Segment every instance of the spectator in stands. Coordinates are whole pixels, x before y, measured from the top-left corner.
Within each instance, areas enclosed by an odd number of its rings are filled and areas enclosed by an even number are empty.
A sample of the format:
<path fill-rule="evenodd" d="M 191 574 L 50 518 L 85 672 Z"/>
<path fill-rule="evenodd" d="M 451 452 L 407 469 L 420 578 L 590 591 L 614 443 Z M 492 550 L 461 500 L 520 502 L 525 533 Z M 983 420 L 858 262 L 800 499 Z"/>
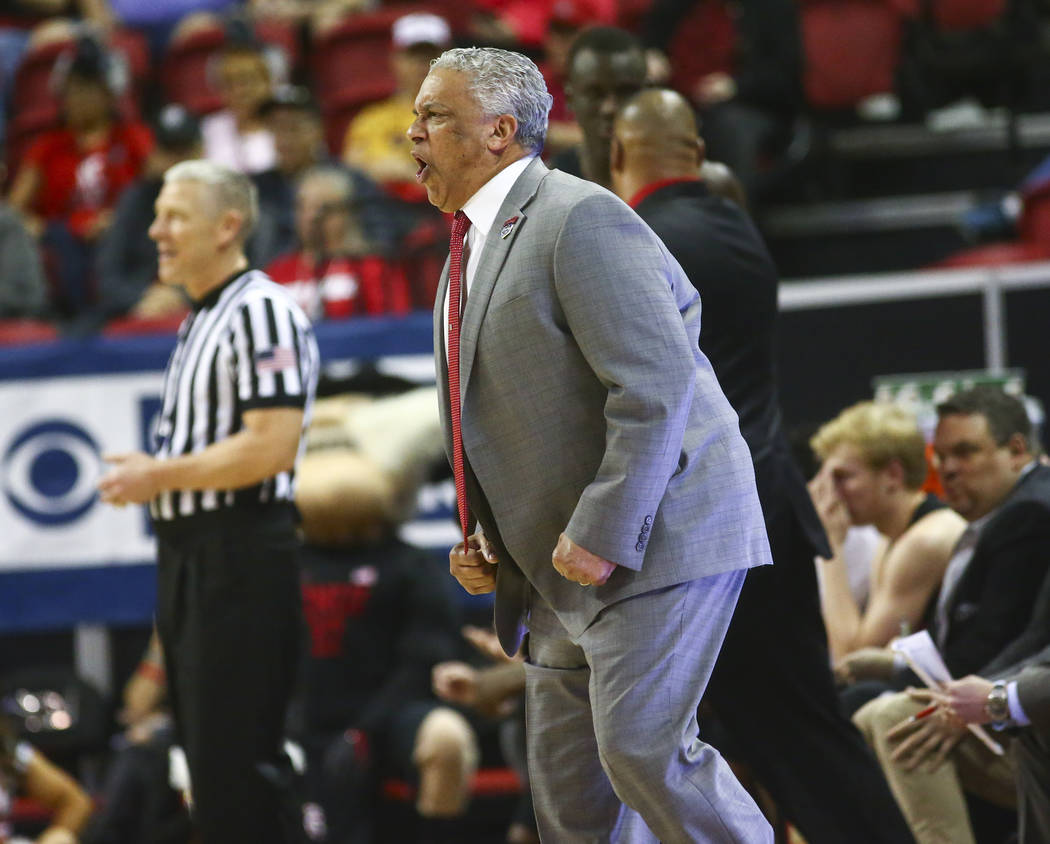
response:
<path fill-rule="evenodd" d="M 46 283 L 39 249 L 34 239 L 25 228 L 20 217 L 4 202 L 0 200 L 0 318 L 25 317 L 42 317 L 46 312 Z M 4 181 L 6 168 L 0 163 L 0 184 Z"/>
<path fill-rule="evenodd" d="M 441 703 L 430 690 L 433 665 L 463 656 L 461 607 L 441 563 L 396 539 L 396 528 L 413 509 L 418 482 L 441 450 L 433 389 L 427 388 L 384 399 L 319 400 L 298 479 L 297 503 L 302 512 L 306 544 L 302 551 L 304 612 L 310 634 L 310 653 L 303 672 L 302 717 L 310 769 L 322 776 L 318 783 L 332 841 L 357 841 L 365 838 L 375 784 L 390 776 L 416 784 L 417 841 L 459 843 L 453 820 L 464 812 L 478 755 L 476 732 L 464 716 Z"/>
<path fill-rule="evenodd" d="M 610 27 L 596 27 L 583 31 L 573 43 L 568 56 L 568 78 L 566 89 L 568 101 L 582 130 L 583 139 L 579 146 L 566 150 L 551 161 L 552 165 L 561 170 L 611 188 L 609 161 L 614 118 L 619 108 L 632 96 L 644 87 L 646 80 L 646 58 L 640 42 L 628 32 Z"/>
<path fill-rule="evenodd" d="M 406 128 L 412 122 L 413 102 L 420 85 L 430 69 L 430 64 L 451 42 L 451 33 L 447 22 L 439 16 L 429 13 L 418 12 L 405 15 L 393 22 L 391 62 L 397 89 L 389 98 L 365 107 L 349 124 L 344 144 L 343 159 L 348 165 L 358 168 L 400 198 L 415 202 L 424 202 L 425 193 L 415 180 L 417 166 L 410 154 L 411 146 L 406 136 Z"/>
<path fill-rule="evenodd" d="M 761 175 L 764 163 L 784 149 L 789 141 L 795 118 L 802 106 L 802 44 L 797 10 L 793 0 L 748 0 L 733 4 L 730 15 L 735 31 L 731 70 L 707 73 L 696 81 L 694 89 L 685 92 L 701 110 L 705 138 L 711 158 L 725 163 L 738 175 L 750 198 L 761 192 Z M 697 5 L 696 0 L 656 0 L 647 16 L 644 29 L 644 44 L 651 53 L 666 54 L 676 29 L 693 7 Z M 714 45 L 690 45 L 695 50 L 710 49 Z M 669 71 L 669 63 L 664 59 L 655 63 Z"/>
<path fill-rule="evenodd" d="M 9 201 L 24 217 L 31 232 L 39 236 L 54 262 L 59 285 L 55 305 L 61 315 L 70 316 L 83 312 L 94 301 L 92 270 L 96 244 L 111 223 L 114 205 L 121 191 L 140 175 L 152 146 L 151 132 L 142 124 L 122 120 L 117 112 L 114 91 L 108 74 L 111 67 L 102 47 L 91 38 L 81 38 L 68 64 L 56 66 L 57 85 L 60 89 L 64 126 L 41 136 L 28 150 L 11 186 Z"/>
<path fill-rule="evenodd" d="M 250 245 L 251 256 L 256 265 L 265 266 L 279 256 L 297 248 L 298 239 L 295 217 L 296 192 L 301 178 L 316 165 L 341 166 L 329 157 L 324 142 L 324 133 L 321 115 L 310 92 L 304 87 L 287 85 L 276 88 L 271 99 L 262 107 L 262 114 L 274 138 L 277 158 L 275 166 L 253 177 L 259 192 L 260 220 Z M 370 242 L 385 253 L 392 251 L 400 231 L 398 220 L 389 203 L 371 179 L 355 168 L 347 167 L 363 232 Z"/>
<path fill-rule="evenodd" d="M 0 840 L 6 840 L 12 832 L 9 826 L 9 817 L 13 801 L 16 796 L 26 797 L 52 812 L 47 828 L 35 840 L 35 844 L 76 844 L 78 835 L 90 816 L 92 809 L 91 799 L 70 776 L 47 760 L 26 742 L 19 739 L 5 716 L 0 715 Z"/>
<path fill-rule="evenodd" d="M 854 405 L 820 428 L 810 443 L 823 466 L 809 487 L 831 545 L 832 557 L 817 564 L 822 582 L 821 604 L 832 658 L 836 661 L 863 647 L 884 647 L 898 634 L 912 632 L 925 626 L 955 544 L 965 528 L 964 519 L 922 488 L 927 474 L 925 440 L 913 414 L 896 405 L 867 401 Z M 842 551 L 849 526 L 874 525 L 886 540 L 871 563 L 869 600 L 862 609 L 853 597 Z"/>
<path fill-rule="evenodd" d="M 160 640 L 155 628 L 142 658 L 123 689 L 123 706 L 117 718 L 127 729 L 114 742 L 116 753 L 108 768 L 101 796 L 101 806 L 83 837 L 85 844 L 188 844 L 192 832 L 190 819 L 179 792 L 169 783 L 169 752 L 174 743 L 174 731 L 167 703 L 167 685 Z"/>
<path fill-rule="evenodd" d="M 1050 257 L 1050 156 L 1028 173 L 1015 189 L 1006 193 L 994 201 L 980 204 L 966 212 L 960 221 L 961 231 L 968 240 L 988 244 L 962 251 L 940 262 L 940 266 L 978 266 L 1044 260 Z"/>
<path fill-rule="evenodd" d="M 1024 639 L 1050 568 L 1050 468 L 1035 461 L 1039 449 L 1023 403 L 995 388 L 984 387 L 960 393 L 939 406 L 934 444 L 948 503 L 970 523 L 956 546 L 944 578 L 930 631 L 952 676 L 983 674 L 1007 649 L 1016 661 L 1032 656 L 1039 648 L 1028 646 L 1027 653 L 1012 646 L 1015 639 Z M 939 841 L 966 842 L 974 840 L 964 813 L 943 810 L 948 799 L 941 785 L 948 779 L 950 790 L 963 770 L 975 770 L 986 787 L 974 784 L 986 798 L 1007 806 L 1013 802 L 1012 789 L 1001 787 L 1005 777 L 988 774 L 998 762 L 990 751 L 961 763 L 970 746 L 956 748 L 962 735 L 947 719 L 912 719 L 926 703 L 902 692 L 878 697 L 859 710 L 853 717 L 875 750 L 898 801 L 919 843 Z M 894 672 L 893 656 L 886 651 L 863 652 L 847 666 L 854 676 L 878 674 L 890 680 Z M 955 764 L 947 770 L 940 765 L 950 753 Z M 914 731 L 898 748 L 895 741 Z"/>
<path fill-rule="evenodd" d="M 302 309 L 312 320 L 409 312 L 412 305 L 407 282 L 402 267 L 395 261 L 383 258 L 364 235 L 359 212 L 359 203 L 350 174 L 342 167 L 322 165 L 308 171 L 300 180 L 296 198 L 296 224 L 299 242 L 298 250 L 275 259 L 266 269 L 272 280 L 288 286 Z"/>
<path fill-rule="evenodd" d="M 112 226 L 100 243 L 96 268 L 99 284 L 99 308 L 78 326 L 86 331 L 96 328 L 106 319 L 128 313 L 134 316 L 149 319 L 166 317 L 183 311 L 189 306 L 182 290 L 157 282 L 157 248 L 147 233 L 154 217 L 154 205 L 162 187 L 164 171 L 182 161 L 199 158 L 202 150 L 199 125 L 195 117 L 180 105 L 172 104 L 162 108 L 154 125 L 156 145 L 147 162 L 144 176 L 126 189 L 116 207 Z"/>
<path fill-rule="evenodd" d="M 17 68 L 26 51 L 55 37 L 70 37 L 70 31 L 66 25 L 65 17 L 77 16 L 99 31 L 106 31 L 112 25 L 113 19 L 107 0 L 7 0 L 0 15 L 0 144 L 5 140 L 6 120 Z M 55 25 L 58 20 L 62 22 L 60 26 Z"/>
<path fill-rule="evenodd" d="M 544 150 L 544 157 L 549 158 L 577 145 L 582 142 L 582 133 L 570 107 L 565 89 L 567 82 L 569 52 L 573 42 L 581 30 L 593 23 L 589 6 L 580 0 L 558 0 L 553 6 L 543 43 L 543 61 L 539 66 L 553 100 L 553 104 L 548 119 L 548 129 Z"/>
<path fill-rule="evenodd" d="M 432 675 L 434 693 L 444 701 L 476 711 L 492 718 L 501 718 L 500 730 L 502 750 L 525 787 L 515 807 L 506 837 L 506 844 L 540 844 L 528 780 L 525 734 L 525 676 L 522 656 L 508 657 L 503 651 L 493 630 L 469 626 L 463 630 L 464 637 L 489 660 L 490 664 L 479 668 L 465 661 L 442 662 L 434 667 Z"/>
<path fill-rule="evenodd" d="M 277 163 L 274 139 L 261 114 L 262 107 L 272 96 L 273 77 L 264 50 L 260 45 L 249 40 L 239 38 L 231 39 L 218 56 L 214 66 L 214 84 L 225 104 L 225 108 L 204 118 L 202 122 L 202 134 L 206 158 L 239 172 L 256 173 L 272 168 Z"/>

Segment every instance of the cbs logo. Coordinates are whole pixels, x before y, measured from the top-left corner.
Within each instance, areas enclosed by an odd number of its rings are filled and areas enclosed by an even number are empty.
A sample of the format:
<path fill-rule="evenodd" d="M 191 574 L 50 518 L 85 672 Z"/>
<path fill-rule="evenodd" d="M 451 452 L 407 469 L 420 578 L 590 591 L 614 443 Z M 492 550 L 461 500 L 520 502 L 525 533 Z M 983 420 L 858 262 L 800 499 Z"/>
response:
<path fill-rule="evenodd" d="M 2 479 L 3 491 L 12 507 L 26 518 L 41 525 L 58 526 L 72 523 L 88 512 L 97 500 L 96 485 L 102 470 L 100 450 L 94 439 L 82 428 L 68 421 L 53 419 L 35 423 L 16 434 L 4 453 Z"/>

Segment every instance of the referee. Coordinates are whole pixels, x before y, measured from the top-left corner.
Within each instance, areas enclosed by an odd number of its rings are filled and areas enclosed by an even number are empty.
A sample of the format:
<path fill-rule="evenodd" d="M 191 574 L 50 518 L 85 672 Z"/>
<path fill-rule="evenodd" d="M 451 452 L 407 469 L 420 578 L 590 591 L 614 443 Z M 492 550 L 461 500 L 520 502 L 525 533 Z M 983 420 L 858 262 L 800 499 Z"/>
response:
<path fill-rule="evenodd" d="M 281 287 L 248 266 L 243 247 L 257 215 L 255 188 L 245 176 L 206 161 L 186 161 L 167 170 L 150 233 L 158 248 L 160 282 L 184 288 L 194 307 L 182 325 L 166 373 L 154 457 L 139 452 L 106 457 L 113 467 L 98 484 L 103 501 L 116 505 L 148 502 L 158 542 L 158 620 L 177 731 L 188 760 L 194 801 L 193 813 L 202 844 L 293 842 L 301 836 L 301 817 L 289 790 L 290 768 L 282 750 L 284 721 L 296 664 L 301 611 L 294 528 L 293 476 L 318 376 L 319 356 L 308 319 Z"/>

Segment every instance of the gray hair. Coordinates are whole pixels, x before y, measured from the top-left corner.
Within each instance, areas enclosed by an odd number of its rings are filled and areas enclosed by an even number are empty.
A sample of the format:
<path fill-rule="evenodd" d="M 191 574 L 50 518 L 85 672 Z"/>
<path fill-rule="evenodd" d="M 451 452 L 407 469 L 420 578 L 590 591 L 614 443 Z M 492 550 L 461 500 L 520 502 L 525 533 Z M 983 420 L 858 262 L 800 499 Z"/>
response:
<path fill-rule="evenodd" d="M 536 65 L 527 57 L 519 53 L 493 48 L 470 47 L 450 49 L 433 61 L 431 67 L 459 71 L 469 75 L 471 91 L 486 115 L 493 116 L 504 114 L 511 114 L 518 122 L 516 140 L 530 152 L 539 153 L 543 147 L 548 125 L 548 115 L 553 103 L 544 79 Z"/>
<path fill-rule="evenodd" d="M 331 184 L 336 187 L 341 197 L 345 200 L 351 200 L 355 192 L 355 187 L 353 179 L 349 171 L 344 167 L 332 164 L 319 164 L 312 166 L 303 173 L 299 180 L 300 187 L 308 182 L 319 181 Z"/>
<path fill-rule="evenodd" d="M 243 220 L 240 235 L 242 241 L 246 239 L 256 224 L 259 214 L 257 188 L 248 176 L 207 160 L 197 159 L 180 162 L 172 166 L 164 173 L 164 183 L 193 182 L 207 185 L 215 198 L 218 212 L 233 210 L 239 213 Z"/>

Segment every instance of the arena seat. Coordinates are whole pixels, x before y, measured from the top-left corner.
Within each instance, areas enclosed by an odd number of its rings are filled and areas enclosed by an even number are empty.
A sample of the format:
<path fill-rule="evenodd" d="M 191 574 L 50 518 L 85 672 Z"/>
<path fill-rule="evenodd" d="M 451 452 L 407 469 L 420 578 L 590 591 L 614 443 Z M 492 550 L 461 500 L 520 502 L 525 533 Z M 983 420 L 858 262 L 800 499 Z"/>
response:
<path fill-rule="evenodd" d="M 103 330 L 103 335 L 118 337 L 176 333 L 187 312 L 180 313 L 162 317 L 151 318 L 123 317 L 109 321 Z"/>
<path fill-rule="evenodd" d="M 934 268 L 943 269 L 974 267 L 985 267 L 1050 260 L 1050 246 L 1024 241 L 1014 241 L 1003 243 L 993 243 L 958 252 L 932 265 Z"/>
<path fill-rule="evenodd" d="M 197 114 L 203 114 L 215 111 L 222 107 L 222 101 L 209 82 L 209 66 L 211 59 L 225 44 L 225 32 L 220 26 L 199 30 L 169 45 L 162 61 L 161 78 L 167 101 L 179 103 Z"/>
<path fill-rule="evenodd" d="M 26 52 L 16 71 L 12 102 L 12 113 L 18 117 L 29 115 L 33 117 L 47 112 L 57 117 L 58 107 L 51 85 L 51 79 L 54 68 L 60 57 L 74 49 L 74 42 L 70 40 L 47 44 Z"/>
<path fill-rule="evenodd" d="M 29 122 L 41 123 L 58 121 L 59 105 L 52 86 L 52 77 L 55 66 L 61 56 L 72 52 L 76 48 L 73 39 L 46 44 L 26 52 L 16 71 L 11 113 Z M 110 50 L 119 53 L 128 66 L 129 85 L 120 98 L 119 107 L 126 118 L 137 118 L 139 114 L 139 96 L 144 87 L 150 71 L 148 46 L 143 35 L 126 29 L 116 29 L 109 37 Z"/>
<path fill-rule="evenodd" d="M 23 156 L 34 139 L 43 132 L 56 128 L 61 124 L 57 105 L 53 108 L 41 108 L 17 114 L 6 128 L 6 160 L 8 167 L 8 179 L 10 180 L 16 173 Z"/>
<path fill-rule="evenodd" d="M 287 21 L 271 18 L 263 18 L 255 22 L 254 27 L 255 35 L 260 42 L 279 48 L 283 52 L 286 59 L 289 71 L 297 66 L 301 58 L 301 51 L 297 32 L 294 24 Z"/>
<path fill-rule="evenodd" d="M 894 91 L 895 74 L 902 43 L 902 18 L 899 10 L 879 0 L 806 0 L 800 7 L 802 37 L 805 62 L 804 87 L 807 101 L 812 108 L 827 110 L 849 108 L 871 95 Z"/>
<path fill-rule="evenodd" d="M 384 81 L 371 86 L 365 85 L 355 86 L 338 97 L 336 101 L 323 106 L 323 114 L 326 142 L 332 155 L 341 158 L 347 129 L 352 119 L 361 109 L 370 104 L 384 99 L 390 95 L 393 89 Z"/>
<path fill-rule="evenodd" d="M 381 90 L 387 95 L 394 90 L 395 82 L 389 63 L 390 33 L 392 22 L 409 10 L 396 8 L 352 16 L 317 40 L 312 58 L 314 90 L 323 109 L 327 111 L 339 108 L 346 103 L 361 101 L 363 96 L 374 96 L 374 92 Z"/>
<path fill-rule="evenodd" d="M 668 56 L 672 69 L 671 86 L 680 91 L 687 92 L 694 90 L 698 81 L 708 74 L 719 72 L 733 74 L 736 36 L 736 28 L 730 12 L 730 4 L 725 2 L 697 3 L 682 19 L 668 46 Z"/>
<path fill-rule="evenodd" d="M 511 768 L 481 768 L 476 772 L 472 781 L 470 793 L 473 798 L 495 797 L 519 794 L 522 789 L 521 780 Z M 395 779 L 387 779 L 382 782 L 381 788 L 384 799 L 394 802 L 408 802 L 415 798 L 416 787 L 407 781 Z"/>
<path fill-rule="evenodd" d="M 937 28 L 945 32 L 968 31 L 986 28 L 1001 18 L 1006 9 L 1006 0 L 928 0 L 930 17 Z"/>
<path fill-rule="evenodd" d="M 39 320 L 17 319 L 0 319 L 0 345 L 19 345 L 50 342 L 58 338 L 58 332 L 53 324 Z"/>

